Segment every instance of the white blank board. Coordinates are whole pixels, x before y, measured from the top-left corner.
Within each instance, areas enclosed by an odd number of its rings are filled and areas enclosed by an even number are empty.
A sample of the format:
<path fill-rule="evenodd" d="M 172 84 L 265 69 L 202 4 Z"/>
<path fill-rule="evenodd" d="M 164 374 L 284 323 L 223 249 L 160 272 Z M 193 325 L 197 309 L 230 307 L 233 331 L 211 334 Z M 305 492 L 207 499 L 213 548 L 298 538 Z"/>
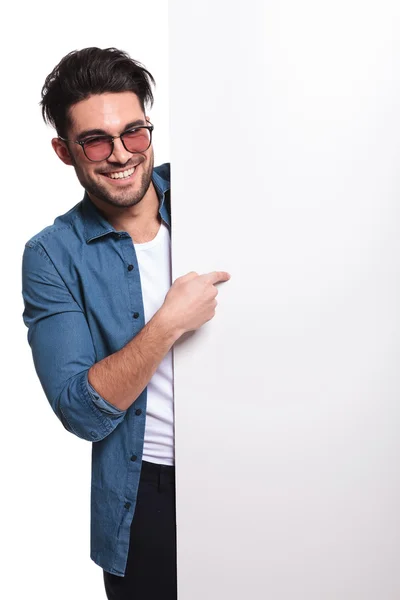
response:
<path fill-rule="evenodd" d="M 170 53 L 173 277 L 192 271 L 229 270 L 233 279 L 219 286 L 217 317 L 175 346 L 175 387 L 179 600 L 397 600 L 400 596 L 399 476 L 400 308 L 400 6 L 397 2 L 342 0 L 331 2 L 279 0 L 225 3 L 170 0 Z"/>

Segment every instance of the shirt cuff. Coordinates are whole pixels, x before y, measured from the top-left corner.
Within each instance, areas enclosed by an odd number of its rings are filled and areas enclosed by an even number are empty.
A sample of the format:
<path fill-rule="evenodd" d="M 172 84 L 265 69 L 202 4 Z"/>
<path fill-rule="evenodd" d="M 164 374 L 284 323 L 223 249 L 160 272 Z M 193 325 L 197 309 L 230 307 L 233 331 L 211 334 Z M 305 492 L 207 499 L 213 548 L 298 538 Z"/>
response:
<path fill-rule="evenodd" d="M 87 388 L 90 396 L 94 404 L 103 412 L 112 415 L 122 415 L 127 411 L 119 409 L 110 403 L 101 396 L 91 385 L 88 380 L 88 376 L 87 374 L 86 379 Z"/>

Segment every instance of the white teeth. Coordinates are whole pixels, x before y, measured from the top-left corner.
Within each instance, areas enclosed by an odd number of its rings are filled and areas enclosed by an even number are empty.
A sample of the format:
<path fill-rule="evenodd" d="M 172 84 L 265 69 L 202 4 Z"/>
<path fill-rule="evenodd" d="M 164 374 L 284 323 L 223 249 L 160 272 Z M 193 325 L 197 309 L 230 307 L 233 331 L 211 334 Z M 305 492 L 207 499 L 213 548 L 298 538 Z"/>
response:
<path fill-rule="evenodd" d="M 108 174 L 109 177 L 115 179 L 125 178 L 130 176 L 134 173 L 135 169 L 135 168 L 136 167 L 132 168 L 123 172 L 113 173 Z"/>

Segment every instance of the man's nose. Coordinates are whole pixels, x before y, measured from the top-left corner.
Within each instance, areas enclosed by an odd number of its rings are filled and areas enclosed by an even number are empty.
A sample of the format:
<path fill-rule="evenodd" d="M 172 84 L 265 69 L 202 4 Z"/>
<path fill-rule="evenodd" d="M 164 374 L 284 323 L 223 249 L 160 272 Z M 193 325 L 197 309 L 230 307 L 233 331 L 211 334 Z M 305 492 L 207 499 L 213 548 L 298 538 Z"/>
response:
<path fill-rule="evenodd" d="M 114 143 L 113 151 L 108 160 L 108 161 L 117 163 L 124 164 L 130 159 L 133 153 L 126 150 L 120 138 L 115 138 Z"/>

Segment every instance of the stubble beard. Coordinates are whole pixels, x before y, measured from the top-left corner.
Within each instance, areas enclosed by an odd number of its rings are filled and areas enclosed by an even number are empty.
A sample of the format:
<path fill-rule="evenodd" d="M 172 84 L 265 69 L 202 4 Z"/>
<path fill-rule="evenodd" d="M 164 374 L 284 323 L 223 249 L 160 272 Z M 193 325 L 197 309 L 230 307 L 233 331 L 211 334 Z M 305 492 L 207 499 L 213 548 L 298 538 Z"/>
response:
<path fill-rule="evenodd" d="M 126 208 L 134 206 L 140 202 L 147 192 L 151 184 L 154 161 L 153 152 L 148 160 L 148 168 L 144 167 L 146 160 L 138 165 L 141 172 L 141 178 L 140 187 L 136 191 L 120 189 L 115 188 L 115 192 L 108 190 L 106 185 L 103 186 L 96 181 L 85 176 L 80 170 L 79 166 L 75 163 L 74 165 L 77 176 L 81 184 L 89 195 L 111 206 L 118 208 Z M 116 170 L 123 166 L 117 166 Z"/>

